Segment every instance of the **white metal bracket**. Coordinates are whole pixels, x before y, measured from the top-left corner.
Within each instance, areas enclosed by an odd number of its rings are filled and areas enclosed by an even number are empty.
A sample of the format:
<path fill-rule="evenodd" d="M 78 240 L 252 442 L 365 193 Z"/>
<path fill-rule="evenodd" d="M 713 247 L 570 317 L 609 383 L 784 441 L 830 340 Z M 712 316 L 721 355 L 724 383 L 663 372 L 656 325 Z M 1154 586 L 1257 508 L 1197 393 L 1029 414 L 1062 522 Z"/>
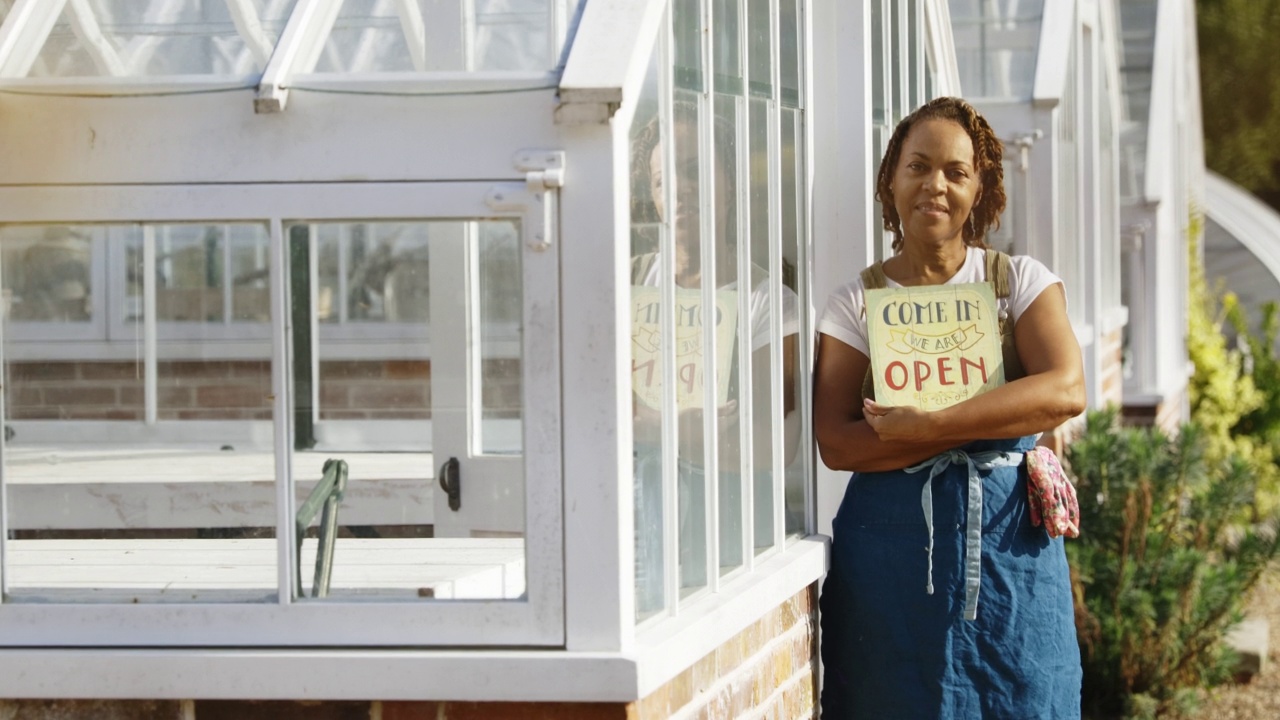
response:
<path fill-rule="evenodd" d="M 539 193 L 548 190 L 563 187 L 566 160 L 564 151 L 552 150 L 525 150 L 517 153 L 514 162 L 517 169 L 526 173 L 526 185 L 531 192 Z"/>
<path fill-rule="evenodd" d="M 1039 140 L 1044 137 L 1044 131 L 1038 128 L 1032 131 L 1021 133 L 1014 136 L 1011 143 L 1019 150 L 1019 170 L 1024 173 L 1029 169 L 1030 153 L 1031 147 Z"/>

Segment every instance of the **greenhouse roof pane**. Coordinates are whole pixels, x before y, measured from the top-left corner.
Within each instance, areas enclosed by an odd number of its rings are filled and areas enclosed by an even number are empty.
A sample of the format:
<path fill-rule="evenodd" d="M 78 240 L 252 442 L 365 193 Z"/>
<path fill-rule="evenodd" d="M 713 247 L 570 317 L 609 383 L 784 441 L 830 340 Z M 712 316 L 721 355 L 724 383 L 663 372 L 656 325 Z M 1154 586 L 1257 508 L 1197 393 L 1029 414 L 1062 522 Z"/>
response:
<path fill-rule="evenodd" d="M 950 0 L 949 9 L 954 36 L 961 87 L 966 97 L 988 99 L 1030 99 L 1033 91 L 1044 0 Z"/>
<path fill-rule="evenodd" d="M 540 71 L 554 70 L 558 63 L 566 17 L 578 0 L 344 0 L 313 71 L 318 73 Z"/>
<path fill-rule="evenodd" d="M 1120 69 L 1121 89 L 1127 120 L 1122 139 L 1125 149 L 1121 157 L 1122 197 L 1137 198 L 1142 196 L 1145 185 L 1146 153 L 1154 62 L 1153 64 L 1158 4 L 1157 0 L 1128 0 L 1119 5 L 1120 38 L 1122 47 L 1122 65 Z"/>
<path fill-rule="evenodd" d="M 18 62 L 18 70 L 6 66 L 6 75 L 39 78 L 145 77 L 191 75 L 252 77 L 262 72 L 297 0 L 65 0 L 44 0 L 46 10 L 60 5 L 60 10 L 33 58 Z M 0 2 L 0 19 L 6 19 L 19 2 Z M 17 29 L 24 33 L 41 33 L 36 22 Z"/>

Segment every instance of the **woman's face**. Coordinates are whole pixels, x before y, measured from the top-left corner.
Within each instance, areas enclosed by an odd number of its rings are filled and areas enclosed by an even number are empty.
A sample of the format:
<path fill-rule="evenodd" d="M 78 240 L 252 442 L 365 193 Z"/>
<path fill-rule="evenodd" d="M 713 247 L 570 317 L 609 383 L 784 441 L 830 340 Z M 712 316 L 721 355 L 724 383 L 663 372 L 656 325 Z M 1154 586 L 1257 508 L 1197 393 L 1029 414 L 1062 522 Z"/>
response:
<path fill-rule="evenodd" d="M 675 129 L 676 152 L 675 167 L 677 177 L 675 199 L 675 211 L 669 219 L 665 202 L 664 185 L 663 143 L 658 143 L 653 149 L 649 158 L 650 192 L 658 217 L 665 222 L 670 219 L 674 221 L 676 246 L 692 256 L 697 254 L 701 229 L 700 213 L 704 211 L 700 190 L 699 164 L 696 126 L 689 123 L 677 123 Z M 727 159 L 720 159 L 716 164 L 716 188 L 714 205 L 717 234 L 724 241 L 728 221 L 729 199 L 732 189 L 726 167 Z"/>
<path fill-rule="evenodd" d="M 895 208 L 899 214 L 905 244 L 920 243 L 931 246 L 953 241 L 963 242 L 962 229 L 981 193 L 981 185 L 975 164 L 975 154 L 971 138 L 962 126 L 952 120 L 928 119 L 913 125 L 904 141 L 890 187 Z"/>

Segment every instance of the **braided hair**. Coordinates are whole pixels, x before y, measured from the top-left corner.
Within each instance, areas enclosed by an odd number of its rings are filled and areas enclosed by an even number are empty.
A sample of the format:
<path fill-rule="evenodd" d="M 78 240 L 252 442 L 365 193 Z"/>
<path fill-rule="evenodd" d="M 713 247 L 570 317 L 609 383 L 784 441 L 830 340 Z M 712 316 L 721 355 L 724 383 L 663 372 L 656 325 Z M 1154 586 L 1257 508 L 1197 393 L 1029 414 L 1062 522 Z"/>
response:
<path fill-rule="evenodd" d="M 894 203 L 890 185 L 900 158 L 902 146 L 911 128 L 920 121 L 938 119 L 955 121 L 967 132 L 973 145 L 976 171 L 981 182 L 981 196 L 971 209 L 970 215 L 961 230 L 965 246 L 986 248 L 985 235 L 988 230 L 1000 228 L 1000 215 L 1005 208 L 1006 198 L 1003 186 L 1003 145 L 984 117 L 965 100 L 954 97 L 939 97 L 918 108 L 897 124 L 877 173 L 875 198 L 881 203 L 884 229 L 893 233 L 892 247 L 895 253 L 901 252 L 904 242 L 900 218 Z"/>

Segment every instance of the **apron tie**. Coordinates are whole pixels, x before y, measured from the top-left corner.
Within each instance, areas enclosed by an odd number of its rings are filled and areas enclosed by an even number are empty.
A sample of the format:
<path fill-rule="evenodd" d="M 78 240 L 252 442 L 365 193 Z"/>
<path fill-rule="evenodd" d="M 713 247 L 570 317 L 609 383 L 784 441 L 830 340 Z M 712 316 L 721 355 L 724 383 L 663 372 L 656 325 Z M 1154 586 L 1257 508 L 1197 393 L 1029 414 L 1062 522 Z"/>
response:
<path fill-rule="evenodd" d="M 965 619 L 971 621 L 976 619 L 981 573 L 981 542 L 983 499 L 980 471 L 989 471 L 997 467 L 1007 467 L 1021 464 L 1024 454 L 1020 452 L 988 451 L 969 453 L 959 449 L 953 449 L 939 454 L 903 471 L 913 473 L 928 469 L 929 475 L 922 488 L 921 502 L 928 534 L 928 563 L 926 592 L 933 595 L 934 589 L 932 580 L 934 536 L 932 481 L 952 464 L 967 466 L 968 482 L 968 501 L 966 510 L 965 577 Z"/>

